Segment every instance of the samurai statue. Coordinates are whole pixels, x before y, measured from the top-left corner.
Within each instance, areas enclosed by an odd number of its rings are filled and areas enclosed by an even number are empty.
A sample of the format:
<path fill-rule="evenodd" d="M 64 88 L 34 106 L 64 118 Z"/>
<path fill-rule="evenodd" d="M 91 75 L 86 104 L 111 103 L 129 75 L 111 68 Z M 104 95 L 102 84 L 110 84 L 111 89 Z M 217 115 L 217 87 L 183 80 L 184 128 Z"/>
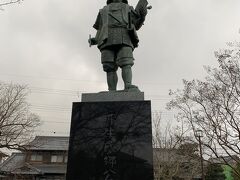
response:
<path fill-rule="evenodd" d="M 141 28 L 145 20 L 147 14 L 147 10 L 152 8 L 151 6 L 147 7 L 148 3 L 147 0 L 139 0 L 138 4 L 135 9 L 131 6 L 128 5 L 128 0 L 107 0 L 107 5 L 102 8 L 99 12 L 95 23 L 93 26 L 97 31 L 96 36 L 92 39 L 90 35 L 89 42 L 90 46 L 96 44 L 101 53 L 101 60 L 103 68 L 107 75 L 107 82 L 109 91 L 116 91 L 118 79 L 117 72 L 119 66 L 122 70 L 122 78 L 124 82 L 124 91 L 139 91 L 138 87 L 132 84 L 132 67 L 134 64 L 133 50 L 138 47 L 139 39 L 137 35 L 137 31 Z"/>

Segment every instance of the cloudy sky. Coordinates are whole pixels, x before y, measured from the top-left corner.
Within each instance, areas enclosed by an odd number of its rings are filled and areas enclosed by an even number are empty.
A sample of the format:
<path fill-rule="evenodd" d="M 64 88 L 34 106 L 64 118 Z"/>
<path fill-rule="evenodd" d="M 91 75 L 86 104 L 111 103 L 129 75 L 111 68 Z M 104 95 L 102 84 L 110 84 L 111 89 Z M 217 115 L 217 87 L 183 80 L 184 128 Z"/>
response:
<path fill-rule="evenodd" d="M 68 135 L 69 131 L 71 112 L 71 105 L 73 101 L 79 101 L 82 92 L 97 92 L 106 90 L 105 74 L 102 70 L 99 50 L 95 47 L 89 48 L 87 41 L 89 34 L 95 35 L 95 31 L 92 27 L 99 9 L 105 4 L 104 0 L 26 0 L 22 3 L 5 7 L 4 11 L 0 11 L 0 81 L 27 84 L 31 91 L 29 98 L 31 109 L 41 117 L 43 124 L 37 134 L 53 135 Z M 140 42 L 139 48 L 135 50 L 134 82 L 146 95 L 146 99 L 152 100 L 152 110 L 163 111 L 163 117 L 167 119 L 173 118 L 173 113 L 165 110 L 165 103 L 169 100 L 168 90 L 182 88 L 182 79 L 204 78 L 203 65 L 217 66 L 217 62 L 214 56 L 214 51 L 226 47 L 225 42 L 239 40 L 240 16 L 240 0 L 148 0 L 153 7 L 149 13 L 144 26 L 139 32 Z M 137 0 L 128 0 L 131 5 L 136 6 Z M 119 89 L 123 88 L 120 78 Z"/>

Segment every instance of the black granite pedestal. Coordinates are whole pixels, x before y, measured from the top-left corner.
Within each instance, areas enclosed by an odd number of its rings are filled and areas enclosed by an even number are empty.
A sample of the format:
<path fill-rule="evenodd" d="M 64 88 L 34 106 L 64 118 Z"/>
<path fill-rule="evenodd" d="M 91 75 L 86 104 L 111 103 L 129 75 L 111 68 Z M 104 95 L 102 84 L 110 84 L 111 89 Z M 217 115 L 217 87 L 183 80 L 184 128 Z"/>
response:
<path fill-rule="evenodd" d="M 152 143 L 151 112 L 151 106 L 150 101 L 143 101 L 124 101 L 89 102 L 73 103 L 71 128 L 67 174 L 66 179 L 69 180 L 153 180 L 153 166 Z"/>

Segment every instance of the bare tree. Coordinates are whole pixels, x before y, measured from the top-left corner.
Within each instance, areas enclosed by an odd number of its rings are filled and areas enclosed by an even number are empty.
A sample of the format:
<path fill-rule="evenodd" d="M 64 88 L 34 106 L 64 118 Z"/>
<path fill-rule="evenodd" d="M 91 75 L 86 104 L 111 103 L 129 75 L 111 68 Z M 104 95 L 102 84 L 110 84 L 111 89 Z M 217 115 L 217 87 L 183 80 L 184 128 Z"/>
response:
<path fill-rule="evenodd" d="M 153 136 L 154 152 L 154 156 L 155 178 L 158 179 L 171 180 L 175 177 L 182 177 L 186 178 L 186 173 L 189 178 L 192 178 L 198 172 L 199 166 L 199 156 L 196 154 L 198 150 L 197 144 L 192 141 L 187 135 L 189 130 L 182 121 L 172 122 L 168 121 L 165 125 L 161 117 L 161 113 L 155 113 L 153 116 Z M 183 172 L 186 170 L 188 172 Z"/>
<path fill-rule="evenodd" d="M 9 84 L 0 83 L 0 148 L 15 149 L 25 149 L 24 145 L 30 141 L 33 134 L 34 130 L 39 124 L 39 118 L 37 115 L 33 114 L 29 111 L 29 106 L 26 99 L 28 94 L 28 90 L 25 86 Z"/>
<path fill-rule="evenodd" d="M 0 0 L 0 10 L 3 10 L 3 7 L 11 4 L 21 3 L 23 0 Z"/>
<path fill-rule="evenodd" d="M 175 155 L 175 151 L 176 147 L 180 144 L 181 140 L 178 140 L 182 138 L 180 138 L 177 140 L 175 135 L 172 133 L 171 128 L 171 124 L 167 122 L 164 126 L 161 116 L 161 113 L 157 113 L 153 114 L 153 135 L 154 155 L 154 170 L 155 178 L 158 179 L 162 179 L 160 178 L 167 179 L 172 179 L 178 172 L 180 167 L 180 163 L 178 159 L 176 159 Z"/>
<path fill-rule="evenodd" d="M 168 105 L 169 108 L 174 108 L 179 110 L 178 117 L 188 122 L 194 134 L 195 130 L 200 128 L 203 132 L 204 136 L 203 139 L 203 145 L 205 149 L 205 156 L 221 158 L 224 163 L 232 167 L 239 179 L 240 178 L 240 174 L 233 165 L 233 163 L 229 163 L 223 155 L 224 154 L 231 158 L 236 164 L 240 162 L 236 155 L 240 156 L 240 68 L 239 64 L 240 56 L 240 43 L 229 43 L 229 48 L 215 52 L 219 64 L 218 68 L 205 67 L 207 74 L 205 80 L 193 80 L 191 81 L 183 80 L 184 86 L 183 90 L 178 90 L 174 92 L 170 92 L 173 98 L 171 102 Z"/>

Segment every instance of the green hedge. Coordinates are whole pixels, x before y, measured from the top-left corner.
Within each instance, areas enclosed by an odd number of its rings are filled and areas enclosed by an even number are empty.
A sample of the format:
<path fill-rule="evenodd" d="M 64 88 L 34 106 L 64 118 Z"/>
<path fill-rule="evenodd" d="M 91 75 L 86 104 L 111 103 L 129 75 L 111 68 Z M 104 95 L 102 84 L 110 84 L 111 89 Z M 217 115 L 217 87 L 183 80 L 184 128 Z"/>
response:
<path fill-rule="evenodd" d="M 226 178 L 226 180 L 234 180 L 234 178 L 232 176 L 232 168 L 231 167 L 227 165 L 223 165 L 222 168 L 224 169 L 224 173 Z"/>

